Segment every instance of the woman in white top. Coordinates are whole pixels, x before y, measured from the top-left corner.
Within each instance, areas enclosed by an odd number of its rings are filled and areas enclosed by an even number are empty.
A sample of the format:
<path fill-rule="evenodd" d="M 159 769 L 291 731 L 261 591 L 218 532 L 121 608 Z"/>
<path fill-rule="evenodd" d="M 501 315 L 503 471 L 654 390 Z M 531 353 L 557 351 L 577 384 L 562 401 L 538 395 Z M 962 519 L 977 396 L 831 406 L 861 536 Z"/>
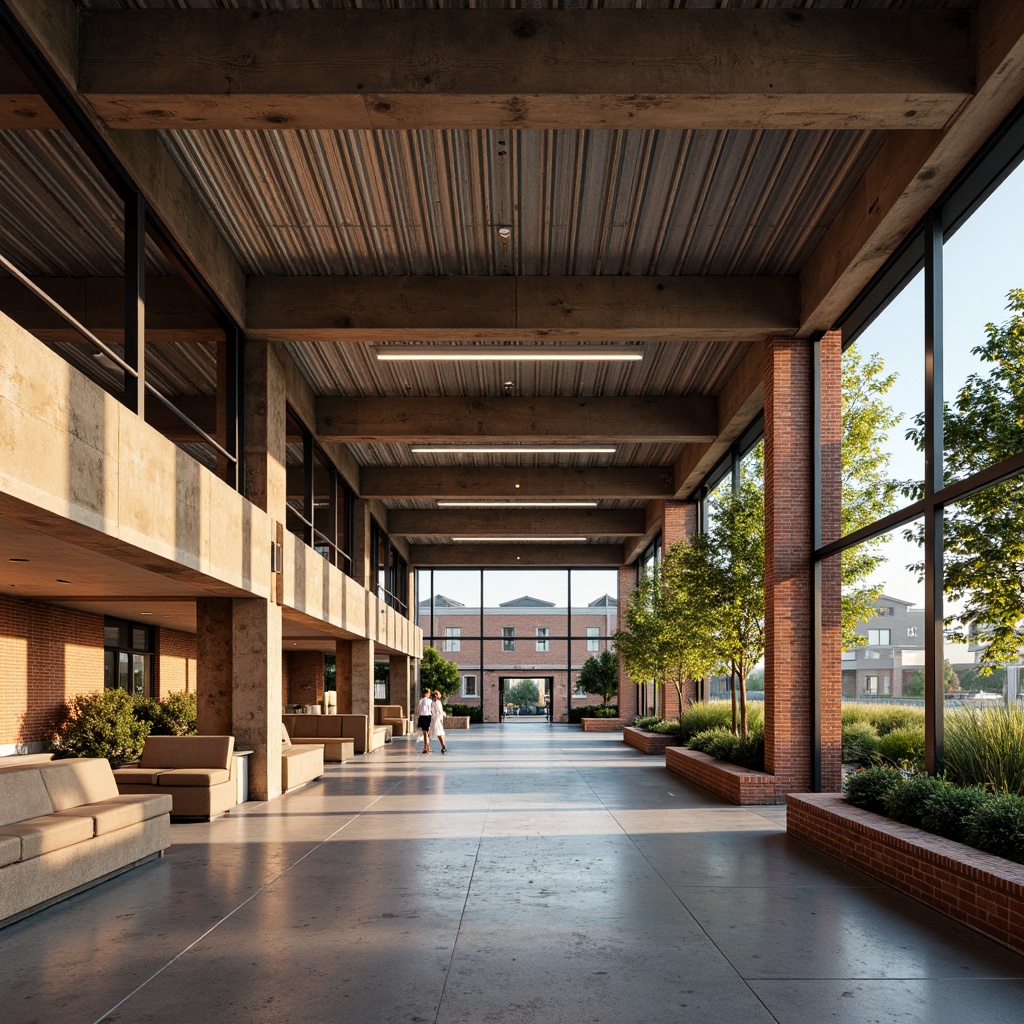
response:
<path fill-rule="evenodd" d="M 429 688 L 423 688 L 422 696 L 417 705 L 417 727 L 422 731 L 424 744 L 422 753 L 429 754 L 430 750 L 429 742 L 432 719 L 433 702 L 431 698 L 431 692 Z"/>
<path fill-rule="evenodd" d="M 431 721 L 429 734 L 430 738 L 436 738 L 440 743 L 443 755 L 447 752 L 443 722 L 445 715 L 440 691 L 434 690 L 431 714 Z"/>

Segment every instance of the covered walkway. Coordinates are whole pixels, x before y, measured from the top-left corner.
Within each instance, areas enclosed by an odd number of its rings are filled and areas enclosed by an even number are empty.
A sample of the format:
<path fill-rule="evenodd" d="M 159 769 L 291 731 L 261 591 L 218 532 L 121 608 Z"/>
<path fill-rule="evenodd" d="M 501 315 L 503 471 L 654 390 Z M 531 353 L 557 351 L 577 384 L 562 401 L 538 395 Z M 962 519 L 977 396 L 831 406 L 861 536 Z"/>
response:
<path fill-rule="evenodd" d="M 138 1022 L 486 1022 L 704 1022 L 710 1024 L 843 1021 L 945 1024 L 1019 1022 L 1024 989 L 1024 960 L 786 836 L 783 808 L 746 809 L 721 804 L 610 736 L 521 723 L 452 734 L 451 754 L 424 756 L 406 739 L 329 772 L 322 781 L 269 804 L 251 802 L 212 824 L 176 824 L 168 856 L 0 932 L 0 1017 L 4 1024 Z"/>

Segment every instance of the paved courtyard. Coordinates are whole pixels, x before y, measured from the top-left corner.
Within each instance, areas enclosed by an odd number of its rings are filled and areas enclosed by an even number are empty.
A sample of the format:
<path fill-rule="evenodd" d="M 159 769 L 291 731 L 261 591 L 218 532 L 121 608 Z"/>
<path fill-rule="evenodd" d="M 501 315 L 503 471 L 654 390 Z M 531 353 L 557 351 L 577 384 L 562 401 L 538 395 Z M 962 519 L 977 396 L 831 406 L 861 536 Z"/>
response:
<path fill-rule="evenodd" d="M 0 1020 L 3 1024 L 125 1022 L 334 1022 L 473 1024 L 669 1024 L 845 1023 L 850 1024 L 1019 1024 L 1024 1003 L 1024 960 L 785 835 L 783 808 L 743 809 L 727 805 L 623 745 L 617 735 L 584 734 L 575 728 L 519 723 L 451 733 L 451 754 L 424 756 L 409 738 L 329 771 L 323 780 L 268 805 L 252 803 L 211 824 L 176 824 L 168 856 L 0 932 Z"/>

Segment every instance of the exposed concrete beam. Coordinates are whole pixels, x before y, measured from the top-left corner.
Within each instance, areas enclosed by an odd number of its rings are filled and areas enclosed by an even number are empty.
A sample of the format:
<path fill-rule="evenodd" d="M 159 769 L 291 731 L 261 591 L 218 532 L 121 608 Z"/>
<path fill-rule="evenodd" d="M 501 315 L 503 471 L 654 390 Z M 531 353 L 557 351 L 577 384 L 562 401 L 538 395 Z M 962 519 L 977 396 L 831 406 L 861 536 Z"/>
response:
<path fill-rule="evenodd" d="M 755 340 L 771 333 L 783 334 L 797 327 L 799 299 L 795 277 L 471 277 L 443 276 L 381 277 L 326 277 L 250 278 L 248 286 L 247 327 L 251 337 L 272 341 L 450 342 L 457 341 L 527 341 L 563 339 L 582 341 L 620 341 Z"/>
<path fill-rule="evenodd" d="M 714 398 L 692 397 L 652 398 L 615 397 L 609 398 L 417 398 L 318 398 L 316 435 L 323 439 L 339 442 L 415 442 L 438 443 L 481 442 L 525 442 L 582 443 L 599 440 L 639 443 L 713 441 L 717 432 L 717 406 Z"/>
<path fill-rule="evenodd" d="M 801 274 L 801 337 L 831 328 L 899 244 L 947 188 L 975 152 L 1020 101 L 1024 91 L 1024 4 L 1010 0 L 982 0 L 975 16 L 976 60 L 977 64 L 975 93 L 948 129 L 921 133 L 894 133 L 884 143 L 828 229 Z"/>
<path fill-rule="evenodd" d="M 720 392 L 718 400 L 718 426 L 716 439 L 710 444 L 689 445 L 683 452 L 675 465 L 676 497 L 688 498 L 692 490 L 746 429 L 764 406 L 762 364 L 764 348 L 763 343 L 754 343 Z"/>
<path fill-rule="evenodd" d="M 403 466 L 382 468 L 364 467 L 361 472 L 362 498 L 481 498 L 534 499 L 671 498 L 675 496 L 672 467 L 588 468 L 550 467 L 508 468 Z"/>
<path fill-rule="evenodd" d="M 0 130 L 15 129 L 54 129 L 62 127 L 59 120 L 28 79 L 4 51 L 0 49 Z"/>
<path fill-rule="evenodd" d="M 500 544 L 470 543 L 466 544 L 411 545 L 409 551 L 409 564 L 418 567 L 464 566 L 469 567 L 513 566 L 572 567 L 587 566 L 616 567 L 623 564 L 623 548 L 621 544 Z"/>
<path fill-rule="evenodd" d="M 959 11 L 875 11 L 529 10 L 275 11 L 153 11 L 84 12 L 80 56 L 81 88 L 108 124 L 134 128 L 470 129 L 475 128 L 693 128 L 885 129 L 944 126 L 971 89 L 970 17 Z"/>
<path fill-rule="evenodd" d="M 245 277 L 229 246 L 209 217 L 192 188 L 154 131 L 107 132 L 100 126 L 100 131 L 112 152 L 141 191 L 150 207 L 197 269 L 212 292 L 239 323 L 244 322 Z M 8 7 L 54 71 L 72 93 L 77 92 L 79 76 L 78 44 L 79 38 L 78 5 L 67 0 L 5 0 Z M 84 104 L 87 114 L 94 115 L 86 98 Z"/>
<path fill-rule="evenodd" d="M 514 509 L 490 508 L 486 509 L 391 509 L 387 518 L 390 535 L 420 537 L 489 536 L 555 536 L 620 537 L 642 534 L 645 526 L 643 510 L 626 510 L 546 509 L 532 508 Z"/>
<path fill-rule="evenodd" d="M 146 341 L 151 342 L 216 342 L 224 339 L 224 332 L 187 282 L 176 275 L 146 278 Z M 123 339 L 124 301 L 124 281 L 119 278 L 35 278 L 34 282 L 92 333 L 105 342 L 121 343 Z M 0 278 L 0 309 L 27 330 L 45 342 L 84 341 L 81 335 L 16 281 L 10 278 Z"/>

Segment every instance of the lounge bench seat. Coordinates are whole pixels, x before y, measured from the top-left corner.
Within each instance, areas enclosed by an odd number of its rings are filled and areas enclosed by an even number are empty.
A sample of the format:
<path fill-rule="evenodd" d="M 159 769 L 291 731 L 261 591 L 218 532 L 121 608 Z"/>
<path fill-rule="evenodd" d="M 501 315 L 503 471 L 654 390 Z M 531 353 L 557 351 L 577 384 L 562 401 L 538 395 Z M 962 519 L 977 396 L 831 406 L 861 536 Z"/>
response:
<path fill-rule="evenodd" d="M 0 923 L 7 924 L 158 855 L 170 845 L 169 817 L 173 802 L 169 795 L 120 796 L 108 761 L 101 758 L 78 758 L 13 767 L 0 771 Z"/>
<path fill-rule="evenodd" d="M 233 756 L 234 736 L 151 736 L 146 739 L 139 764 L 116 769 L 114 773 L 119 793 L 127 795 L 151 795 L 157 791 L 171 795 L 173 802 L 172 816 L 176 818 L 195 817 L 209 820 L 233 808 L 237 803 L 236 760 Z"/>
<path fill-rule="evenodd" d="M 286 714 L 282 719 L 292 744 L 296 746 L 309 745 L 322 745 L 324 749 L 324 761 L 344 763 L 355 755 L 355 740 L 350 736 L 343 735 L 343 716 L 333 715 Z"/>
<path fill-rule="evenodd" d="M 324 746 L 320 744 L 309 744 L 295 745 L 291 741 L 287 727 L 282 728 L 282 791 L 287 792 L 320 777 L 324 774 Z"/>
<path fill-rule="evenodd" d="M 409 734 L 412 725 L 400 706 L 388 705 L 376 705 L 374 709 L 374 721 L 377 726 L 392 726 L 393 736 L 404 736 Z"/>

